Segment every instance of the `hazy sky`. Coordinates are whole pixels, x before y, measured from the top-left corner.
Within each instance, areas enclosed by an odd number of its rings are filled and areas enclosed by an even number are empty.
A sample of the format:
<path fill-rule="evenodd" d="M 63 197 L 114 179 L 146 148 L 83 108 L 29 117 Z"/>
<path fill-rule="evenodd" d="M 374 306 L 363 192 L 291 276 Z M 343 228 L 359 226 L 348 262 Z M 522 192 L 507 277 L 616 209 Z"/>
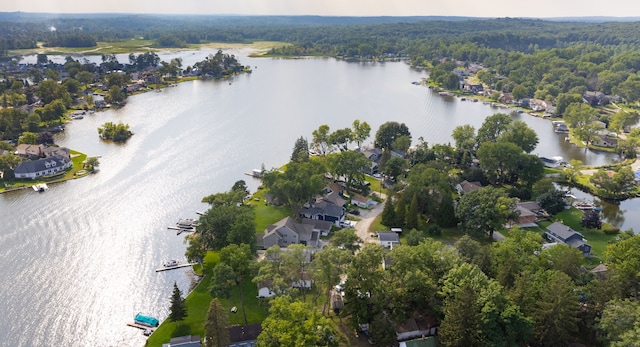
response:
<path fill-rule="evenodd" d="M 608 16 L 623 17 L 640 16 L 640 0 L 610 0 L 606 1 L 586 0 L 426 0 L 178 0 L 108 0 L 104 1 L 86 0 L 1 0 L 0 12 L 12 12 L 89 13 L 103 12 L 118 13 L 162 13 L 185 14 L 242 14 L 265 15 L 308 15 L 341 16 L 461 16 L 484 17 L 566 17 L 589 16 Z"/>

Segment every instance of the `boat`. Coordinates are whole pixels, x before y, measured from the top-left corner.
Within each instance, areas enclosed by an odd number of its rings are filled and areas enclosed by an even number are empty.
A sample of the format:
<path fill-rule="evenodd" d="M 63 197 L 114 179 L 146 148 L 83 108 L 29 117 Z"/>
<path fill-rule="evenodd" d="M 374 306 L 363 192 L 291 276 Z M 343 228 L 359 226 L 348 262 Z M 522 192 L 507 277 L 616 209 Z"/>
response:
<path fill-rule="evenodd" d="M 175 267 L 181 264 L 179 260 L 172 259 L 172 260 L 167 261 L 163 263 L 163 266 L 166 268 L 170 268 Z"/>
<path fill-rule="evenodd" d="M 176 224 L 176 226 L 180 229 L 188 229 L 186 230 L 192 229 L 198 225 L 197 221 L 196 221 L 193 219 L 180 219 Z"/>
<path fill-rule="evenodd" d="M 134 323 L 143 326 L 151 327 L 156 328 L 159 324 L 159 320 L 156 318 L 148 316 L 143 315 L 139 312 L 134 318 Z"/>
<path fill-rule="evenodd" d="M 555 130 L 553 130 L 557 133 L 569 133 L 569 130 L 565 123 L 559 123 L 557 125 L 556 123 Z"/>
<path fill-rule="evenodd" d="M 32 185 L 33 190 L 37 192 L 43 192 L 48 190 L 49 189 L 46 183 L 39 183 L 41 184 L 37 184 L 33 186 Z"/>
<path fill-rule="evenodd" d="M 560 166 L 564 163 L 563 157 L 559 156 L 549 157 L 540 157 L 540 159 L 543 163 L 545 166 L 553 168 Z"/>
<path fill-rule="evenodd" d="M 582 202 L 578 202 L 574 203 L 574 207 L 581 210 L 593 210 L 595 209 L 595 205 L 591 202 L 585 201 L 580 201 Z"/>

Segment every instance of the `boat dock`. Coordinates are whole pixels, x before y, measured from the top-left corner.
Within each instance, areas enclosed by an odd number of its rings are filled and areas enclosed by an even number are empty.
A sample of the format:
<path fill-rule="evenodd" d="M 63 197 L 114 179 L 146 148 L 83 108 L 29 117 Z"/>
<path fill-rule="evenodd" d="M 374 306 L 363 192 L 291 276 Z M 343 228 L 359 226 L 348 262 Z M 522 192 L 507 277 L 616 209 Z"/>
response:
<path fill-rule="evenodd" d="M 148 330 L 155 331 L 156 328 L 155 327 L 151 327 L 144 325 L 139 324 L 132 322 L 128 322 L 127 325 L 128 326 L 136 328 L 143 330 Z"/>
<path fill-rule="evenodd" d="M 168 229 L 177 231 L 177 235 L 179 235 L 184 232 L 193 232 L 196 230 L 192 229 L 188 229 L 182 228 L 175 226 L 170 226 L 166 228 Z"/>
<path fill-rule="evenodd" d="M 175 266 L 167 267 L 160 268 L 155 270 L 157 272 L 161 272 L 176 269 L 192 266 L 196 264 L 197 263 L 187 263 L 183 264 L 180 264 Z"/>

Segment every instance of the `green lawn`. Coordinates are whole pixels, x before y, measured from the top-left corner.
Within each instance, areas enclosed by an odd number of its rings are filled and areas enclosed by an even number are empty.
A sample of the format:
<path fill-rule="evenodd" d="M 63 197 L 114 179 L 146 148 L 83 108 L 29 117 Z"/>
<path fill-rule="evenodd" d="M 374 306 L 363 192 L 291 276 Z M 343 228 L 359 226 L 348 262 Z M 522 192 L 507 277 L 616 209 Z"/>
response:
<path fill-rule="evenodd" d="M 210 274 L 212 269 L 220 261 L 218 252 L 208 252 L 204 262 L 204 271 L 205 275 L 196 287 L 185 299 L 188 309 L 188 316 L 180 324 L 166 320 L 157 329 L 147 340 L 146 346 L 153 347 L 159 347 L 168 342 L 170 338 L 188 335 L 197 335 L 204 336 L 204 327 L 210 302 L 212 298 L 209 293 L 209 289 L 211 278 Z M 250 278 L 245 279 L 243 287 L 248 324 L 252 324 L 262 322 L 266 317 L 268 313 L 266 305 L 258 303 L 256 286 L 252 283 Z M 240 292 L 236 289 L 229 300 L 222 300 L 223 307 L 229 308 L 236 306 L 238 309 L 237 313 L 229 313 L 229 325 L 240 324 L 244 324 L 243 316 L 241 310 Z M 200 271 L 199 266 L 195 265 L 196 271 Z"/>
<path fill-rule="evenodd" d="M 286 217 L 291 215 L 291 210 L 286 208 L 272 205 L 266 205 L 264 197 L 265 191 L 262 189 L 256 192 L 246 203 L 250 204 L 255 207 L 256 232 L 261 233 L 270 225 Z"/>

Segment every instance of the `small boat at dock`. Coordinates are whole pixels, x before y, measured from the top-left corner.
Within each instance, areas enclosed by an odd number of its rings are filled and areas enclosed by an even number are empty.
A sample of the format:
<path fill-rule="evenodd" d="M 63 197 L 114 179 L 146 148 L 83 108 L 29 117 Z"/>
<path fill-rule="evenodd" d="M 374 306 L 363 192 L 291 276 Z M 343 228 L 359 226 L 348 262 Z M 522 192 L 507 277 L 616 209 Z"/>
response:
<path fill-rule="evenodd" d="M 43 192 L 48 190 L 49 189 L 46 183 L 39 183 L 41 184 L 37 184 L 33 186 L 32 185 L 33 190 L 37 192 Z"/>
<path fill-rule="evenodd" d="M 163 266 L 166 268 L 171 268 L 176 267 L 180 265 L 180 261 L 175 259 L 171 259 L 173 260 L 169 260 L 163 263 Z"/>
<path fill-rule="evenodd" d="M 198 224 L 198 222 L 193 219 L 181 219 L 176 223 L 176 227 L 180 229 L 188 229 L 186 230 L 194 229 Z"/>
<path fill-rule="evenodd" d="M 585 201 L 582 201 L 574 203 L 574 207 L 581 210 L 593 210 L 595 209 L 595 205 L 591 202 Z"/>

